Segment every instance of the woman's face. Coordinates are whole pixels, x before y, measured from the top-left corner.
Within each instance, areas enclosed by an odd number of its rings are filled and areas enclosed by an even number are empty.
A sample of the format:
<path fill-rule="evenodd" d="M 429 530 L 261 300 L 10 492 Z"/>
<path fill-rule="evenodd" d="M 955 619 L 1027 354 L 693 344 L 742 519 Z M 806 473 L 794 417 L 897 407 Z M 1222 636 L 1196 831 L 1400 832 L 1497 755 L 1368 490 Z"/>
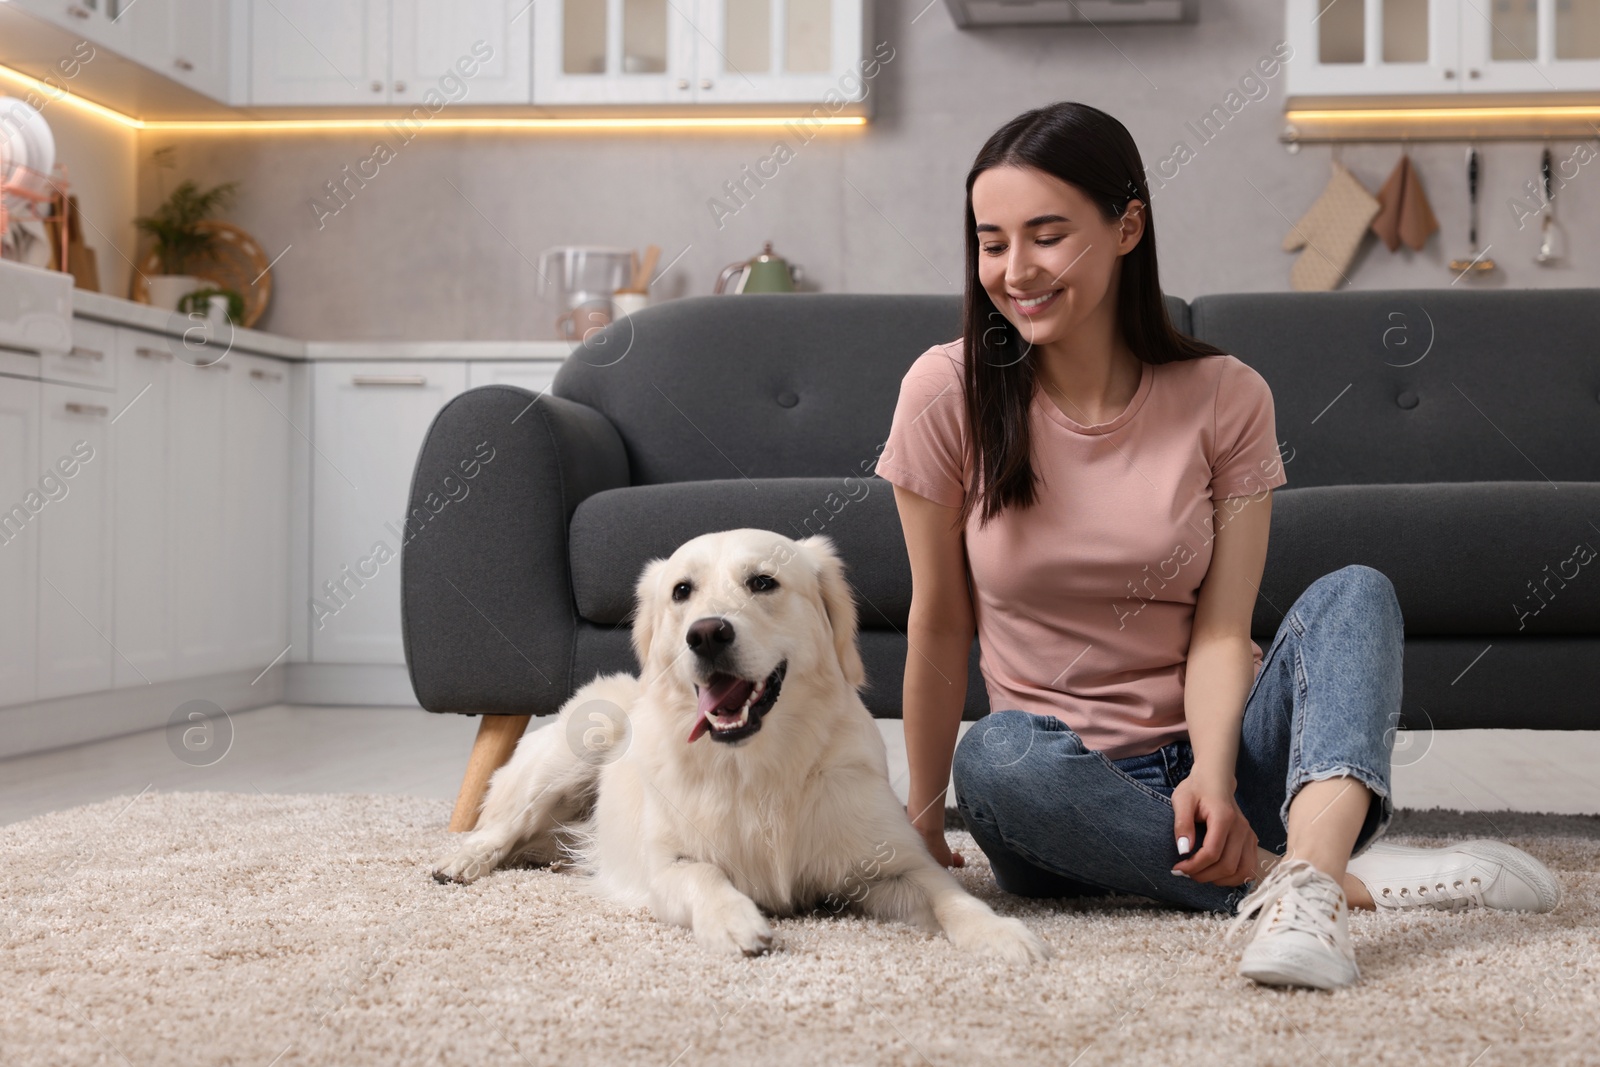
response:
<path fill-rule="evenodd" d="M 972 202 L 977 227 L 979 280 L 995 305 L 1029 342 L 1042 345 L 1064 338 L 1099 307 L 1110 288 L 1122 254 L 1134 248 L 1142 232 L 1142 203 L 1133 200 L 1121 219 L 1108 222 L 1081 189 L 1033 167 L 1006 165 L 986 169 L 974 180 Z"/>

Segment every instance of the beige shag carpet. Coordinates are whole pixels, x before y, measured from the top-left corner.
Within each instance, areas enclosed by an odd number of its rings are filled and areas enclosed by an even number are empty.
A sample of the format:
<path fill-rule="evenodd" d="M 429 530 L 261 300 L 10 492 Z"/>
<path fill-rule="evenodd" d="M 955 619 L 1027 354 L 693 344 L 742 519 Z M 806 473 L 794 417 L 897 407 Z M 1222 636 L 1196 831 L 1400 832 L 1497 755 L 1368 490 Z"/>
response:
<path fill-rule="evenodd" d="M 1032 971 L 975 961 L 912 928 L 820 915 L 776 924 L 786 950 L 765 958 L 729 960 L 702 955 L 688 932 L 580 895 L 570 873 L 515 868 L 468 887 L 436 885 L 428 872 L 447 842 L 448 803 L 395 796 L 144 792 L 0 827 L 0 1063 L 8 1067 L 108 1064 L 270 1067 L 441 1064 L 862 1064 L 953 1065 L 1052 1064 L 1531 1065 L 1600 1063 L 1600 817 L 1402 811 L 1390 839 L 1427 845 L 1470 836 L 1502 836 L 1531 851 L 1560 875 L 1565 899 L 1551 915 L 1355 913 L 1352 923 L 1364 982 L 1336 993 L 1260 988 L 1233 973 L 1237 951 L 1222 942 L 1224 918 L 1165 909 L 1137 897 L 1040 903 L 1000 895 L 969 836 L 951 833 L 973 865 L 956 872 L 969 889 L 1005 913 L 1022 916 L 1058 948 L 1058 958 Z"/>

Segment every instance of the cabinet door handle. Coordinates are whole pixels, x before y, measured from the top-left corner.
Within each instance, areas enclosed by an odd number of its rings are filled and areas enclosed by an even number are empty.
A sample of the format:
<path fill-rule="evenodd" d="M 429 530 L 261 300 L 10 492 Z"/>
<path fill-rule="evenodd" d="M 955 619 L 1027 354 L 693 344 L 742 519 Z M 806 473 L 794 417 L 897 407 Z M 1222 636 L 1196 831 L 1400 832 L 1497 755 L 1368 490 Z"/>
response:
<path fill-rule="evenodd" d="M 426 386 L 426 377 L 421 375 L 354 375 L 351 380 L 352 384 L 358 386 Z"/>
<path fill-rule="evenodd" d="M 402 80 L 397 80 L 394 84 L 394 91 L 398 93 L 402 93 L 406 91 L 406 83 Z"/>
<path fill-rule="evenodd" d="M 707 78 L 708 79 L 702 79 L 700 83 L 700 88 L 709 90 L 713 87 L 713 83 L 711 79 Z"/>
<path fill-rule="evenodd" d="M 194 69 L 194 64 L 186 59 L 180 57 L 173 60 L 173 64 L 176 69 L 183 72 L 192 72 Z"/>
<path fill-rule="evenodd" d="M 257 368 L 250 369 L 250 378 L 258 380 L 280 381 L 284 375 L 278 372 L 270 372 Z"/>
<path fill-rule="evenodd" d="M 76 402 L 67 402 L 64 406 L 65 411 L 70 414 L 85 415 L 96 417 L 105 417 L 109 412 L 107 407 L 99 405 L 87 404 Z"/>
<path fill-rule="evenodd" d="M 1476 69 L 1469 69 L 1469 78 L 1476 79 L 1480 77 L 1480 71 Z"/>
<path fill-rule="evenodd" d="M 135 349 L 135 354 L 140 358 L 155 360 L 166 360 L 170 361 L 173 358 L 171 353 L 167 351 L 145 347 L 139 347 Z"/>
<path fill-rule="evenodd" d="M 105 357 L 103 351 L 89 349 L 75 346 L 66 354 L 72 357 L 97 361 L 103 361 Z"/>
<path fill-rule="evenodd" d="M 690 81 L 686 78 L 681 78 L 678 80 L 677 87 L 681 90 L 688 90 L 690 87 Z"/>
<path fill-rule="evenodd" d="M 1447 68 L 1443 70 L 1443 77 L 1447 79 L 1453 79 L 1456 74 L 1455 70 Z"/>
<path fill-rule="evenodd" d="M 90 12 L 82 7 L 77 5 L 69 5 L 66 10 L 70 16 L 81 20 L 85 20 L 90 18 Z"/>
<path fill-rule="evenodd" d="M 375 80 L 371 82 L 370 87 L 372 92 L 378 93 L 383 91 L 383 82 Z"/>

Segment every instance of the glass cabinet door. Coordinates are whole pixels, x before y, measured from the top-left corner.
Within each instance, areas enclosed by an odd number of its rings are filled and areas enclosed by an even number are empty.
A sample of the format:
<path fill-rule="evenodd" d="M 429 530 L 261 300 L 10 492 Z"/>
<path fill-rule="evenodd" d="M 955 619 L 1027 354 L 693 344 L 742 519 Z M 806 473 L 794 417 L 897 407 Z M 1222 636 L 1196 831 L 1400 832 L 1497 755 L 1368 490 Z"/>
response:
<path fill-rule="evenodd" d="M 1292 95 L 1342 95 L 1456 92 L 1460 86 L 1461 74 L 1458 59 L 1458 30 L 1464 0 L 1287 0 L 1287 22 L 1293 53 L 1288 63 L 1287 91 Z"/>
<path fill-rule="evenodd" d="M 867 90 L 858 74 L 862 51 L 864 6 L 861 0 L 700 0 L 698 5 L 697 94 L 698 102 L 813 102 L 823 106 L 834 92 L 840 100 L 860 100 Z"/>
<path fill-rule="evenodd" d="M 693 101 L 694 30 L 684 22 L 694 5 L 683 0 L 545 0 L 535 5 L 534 52 L 535 103 L 688 103 Z"/>
<path fill-rule="evenodd" d="M 1583 91 L 1600 87 L 1600 0 L 1477 0 L 1465 6 L 1462 17 L 1462 50 L 1469 90 L 1536 92 Z"/>

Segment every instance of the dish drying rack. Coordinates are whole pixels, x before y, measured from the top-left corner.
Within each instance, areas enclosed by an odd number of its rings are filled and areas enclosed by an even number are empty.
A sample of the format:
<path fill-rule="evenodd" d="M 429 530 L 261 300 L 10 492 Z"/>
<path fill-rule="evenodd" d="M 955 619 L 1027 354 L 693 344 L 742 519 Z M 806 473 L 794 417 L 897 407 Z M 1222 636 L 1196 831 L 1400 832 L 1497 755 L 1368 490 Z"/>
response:
<path fill-rule="evenodd" d="M 13 169 L 13 180 L 0 181 L 0 235 L 8 234 L 14 215 L 42 222 L 51 238 L 58 246 L 55 250 L 55 269 L 69 273 L 68 249 L 70 236 L 67 218 L 70 183 L 65 166 L 57 162 L 48 174 L 24 165 Z M 11 197 L 21 198 L 22 211 L 13 211 Z M 48 186 L 48 192 L 37 192 L 35 186 L 41 184 Z M 27 179 L 26 183 L 14 179 L 20 177 Z"/>

